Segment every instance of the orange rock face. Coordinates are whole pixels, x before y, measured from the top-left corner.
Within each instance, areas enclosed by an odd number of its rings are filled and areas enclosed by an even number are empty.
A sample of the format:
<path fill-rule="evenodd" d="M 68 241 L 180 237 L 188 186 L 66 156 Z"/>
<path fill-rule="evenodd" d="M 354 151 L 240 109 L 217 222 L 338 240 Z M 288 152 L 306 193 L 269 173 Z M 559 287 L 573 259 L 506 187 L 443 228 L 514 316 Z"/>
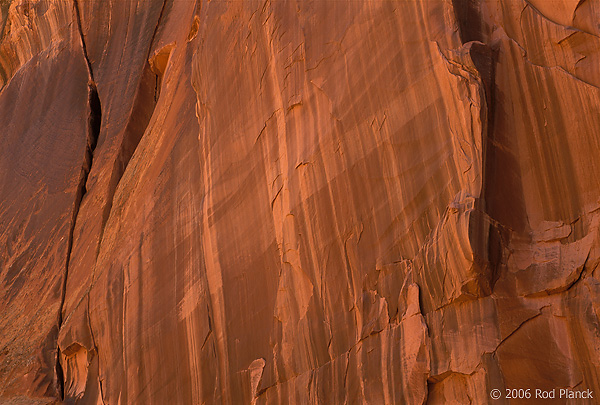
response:
<path fill-rule="evenodd" d="M 600 87 L 600 6 L 592 0 L 492 0 L 352 1 L 0 0 L 0 402 L 13 403 L 149 404 L 297 404 L 322 403 L 419 404 L 508 403 L 506 389 L 553 390 L 591 391 L 600 398 Z M 503 398 L 494 402 L 489 392 L 499 388 Z"/>

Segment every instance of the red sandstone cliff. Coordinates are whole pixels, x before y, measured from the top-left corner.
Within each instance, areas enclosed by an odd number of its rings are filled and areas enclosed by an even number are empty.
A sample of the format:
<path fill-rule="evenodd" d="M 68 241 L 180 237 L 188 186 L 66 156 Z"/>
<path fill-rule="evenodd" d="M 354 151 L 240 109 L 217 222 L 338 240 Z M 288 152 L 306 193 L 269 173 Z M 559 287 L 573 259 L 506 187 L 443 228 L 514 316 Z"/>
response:
<path fill-rule="evenodd" d="M 10 403 L 148 404 L 253 403 L 486 404 L 493 388 L 590 388 L 600 398 L 600 158 L 600 4 L 594 0 L 251 1 L 133 0 L 0 0 L 0 402 Z"/>

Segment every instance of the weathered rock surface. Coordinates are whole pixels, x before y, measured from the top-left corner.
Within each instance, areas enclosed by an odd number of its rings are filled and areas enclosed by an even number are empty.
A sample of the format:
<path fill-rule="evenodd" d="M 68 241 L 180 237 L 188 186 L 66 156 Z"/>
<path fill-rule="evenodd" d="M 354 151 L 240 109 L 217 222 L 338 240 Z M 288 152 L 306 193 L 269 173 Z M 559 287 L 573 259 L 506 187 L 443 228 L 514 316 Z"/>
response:
<path fill-rule="evenodd" d="M 591 389 L 600 397 L 600 159 L 600 6 L 592 0 L 263 1 L 87 0 L 0 0 L 0 402 L 18 403 L 146 404 L 261 403 L 485 404 L 493 388 Z"/>

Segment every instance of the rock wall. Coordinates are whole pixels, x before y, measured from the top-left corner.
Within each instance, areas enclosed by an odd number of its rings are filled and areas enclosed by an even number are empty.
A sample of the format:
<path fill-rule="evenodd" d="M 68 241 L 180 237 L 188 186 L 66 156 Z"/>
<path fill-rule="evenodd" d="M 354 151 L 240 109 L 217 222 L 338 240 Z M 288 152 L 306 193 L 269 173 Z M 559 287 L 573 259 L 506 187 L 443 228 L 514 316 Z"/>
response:
<path fill-rule="evenodd" d="M 102 0 L 0 0 L 0 400 L 9 403 L 149 404 L 256 403 L 482 404 L 491 402 L 490 390 L 507 388 L 588 388 L 600 396 L 600 159 L 600 6 L 593 0 L 254 1 Z"/>

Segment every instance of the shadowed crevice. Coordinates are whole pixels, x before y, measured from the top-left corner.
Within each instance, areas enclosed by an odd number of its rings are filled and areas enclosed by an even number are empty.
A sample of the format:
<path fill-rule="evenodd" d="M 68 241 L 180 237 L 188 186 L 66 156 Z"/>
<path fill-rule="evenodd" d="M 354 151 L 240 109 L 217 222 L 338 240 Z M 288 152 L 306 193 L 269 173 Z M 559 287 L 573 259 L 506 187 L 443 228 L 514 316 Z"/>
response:
<path fill-rule="evenodd" d="M 86 139 L 86 143 L 81 170 L 75 196 L 69 230 L 65 268 L 62 284 L 60 304 L 58 314 L 58 332 L 63 325 L 63 309 L 66 297 L 66 291 L 75 226 L 82 200 L 87 191 L 86 184 L 93 164 L 94 152 L 96 148 L 101 126 L 102 112 L 101 104 L 90 61 L 88 55 L 82 28 L 79 7 L 77 0 L 73 0 L 74 12 L 77 24 L 83 56 L 85 60 L 88 72 L 88 121 Z M 65 378 L 64 371 L 60 362 L 60 349 L 57 342 L 56 357 L 56 379 L 57 391 L 63 401 L 64 399 L 64 388 Z"/>
<path fill-rule="evenodd" d="M 497 44 L 488 44 L 490 29 L 485 22 L 481 12 L 481 2 L 477 0 L 452 0 L 452 4 L 461 42 L 468 48 L 470 57 L 479 75 L 485 103 L 480 112 L 480 120 L 482 124 L 481 142 L 482 148 L 482 182 L 480 195 L 476 202 L 476 212 L 469 225 L 469 238 L 473 249 L 474 259 L 480 269 L 483 283 L 486 290 L 486 295 L 492 292 L 494 285 L 498 278 L 499 265 L 501 266 L 503 246 L 506 242 L 510 228 L 499 222 L 495 210 L 498 188 L 496 180 L 498 163 L 497 155 L 496 126 L 496 67 L 499 51 Z"/>
<path fill-rule="evenodd" d="M 160 94 L 165 67 L 171 52 L 172 45 L 160 51 L 162 69 L 158 68 L 148 59 L 167 4 L 166 0 L 163 3 L 148 49 L 148 53 L 137 90 L 128 122 L 119 138 L 121 141 L 111 170 L 107 193 L 107 201 L 101 211 L 102 219 L 96 254 L 98 255 L 106 223 L 110 215 L 116 190 L 129 162 L 146 130 L 153 114 Z M 74 13 L 82 50 L 88 73 L 88 105 L 89 109 L 87 137 L 79 181 L 76 192 L 69 232 L 64 276 L 62 282 L 61 298 L 58 319 L 58 331 L 62 327 L 64 320 L 63 310 L 66 298 L 66 289 L 74 241 L 74 232 L 76 228 L 78 215 L 84 196 L 88 192 L 87 181 L 94 162 L 94 154 L 98 141 L 101 129 L 102 115 L 102 107 L 91 62 L 88 55 L 78 0 L 73 0 Z M 65 385 L 69 378 L 64 371 L 60 360 L 61 356 L 60 349 L 57 343 L 56 352 L 56 389 L 62 401 L 69 400 L 66 396 Z M 103 400 L 102 384 L 99 380 L 99 388 L 100 396 Z"/>
<path fill-rule="evenodd" d="M 102 209 L 102 220 L 96 253 L 98 255 L 105 226 L 111 211 L 115 192 L 128 164 L 145 132 L 156 107 L 164 70 L 156 73 L 147 59 L 144 66 L 128 122 L 119 138 L 121 141 L 111 170 L 107 193 L 107 202 Z M 87 181 L 94 162 L 94 154 L 101 130 L 102 114 L 102 108 L 92 66 L 87 50 L 78 0 L 73 0 L 74 13 L 82 50 L 88 73 L 88 104 L 89 110 L 87 138 L 79 182 L 77 187 L 70 226 L 64 276 L 62 286 L 60 306 L 58 317 L 58 331 L 63 326 L 63 310 L 66 298 L 66 291 L 77 220 L 82 201 L 87 191 Z M 68 400 L 65 396 L 65 384 L 69 379 L 60 361 L 60 349 L 57 343 L 56 354 L 56 365 L 55 370 L 57 391 L 63 401 Z M 160 13 L 148 50 L 149 55 L 168 1 L 164 0 Z M 101 399 L 103 397 L 102 382 L 99 387 Z M 168 61 L 170 49 L 166 56 Z"/>

